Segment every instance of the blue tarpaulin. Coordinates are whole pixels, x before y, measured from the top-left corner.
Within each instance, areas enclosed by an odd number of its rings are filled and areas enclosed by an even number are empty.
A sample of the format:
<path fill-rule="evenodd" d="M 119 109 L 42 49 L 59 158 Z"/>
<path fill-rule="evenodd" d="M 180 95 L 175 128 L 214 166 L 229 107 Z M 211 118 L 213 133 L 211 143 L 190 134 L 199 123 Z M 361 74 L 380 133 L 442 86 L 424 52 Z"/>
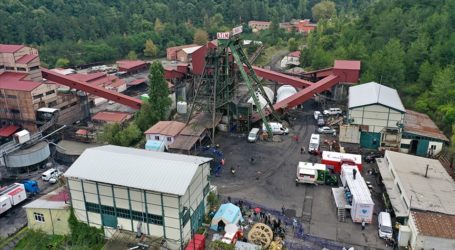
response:
<path fill-rule="evenodd" d="M 231 203 L 227 203 L 220 206 L 220 207 L 213 218 L 210 227 L 211 229 L 217 231 L 218 229 L 218 225 L 220 221 L 223 221 L 224 225 L 233 224 L 237 225 L 244 220 L 241 213 L 240 208 Z"/>
<path fill-rule="evenodd" d="M 164 150 L 164 142 L 162 141 L 148 140 L 145 146 L 145 149 L 151 151 L 156 151 L 163 152 Z"/>

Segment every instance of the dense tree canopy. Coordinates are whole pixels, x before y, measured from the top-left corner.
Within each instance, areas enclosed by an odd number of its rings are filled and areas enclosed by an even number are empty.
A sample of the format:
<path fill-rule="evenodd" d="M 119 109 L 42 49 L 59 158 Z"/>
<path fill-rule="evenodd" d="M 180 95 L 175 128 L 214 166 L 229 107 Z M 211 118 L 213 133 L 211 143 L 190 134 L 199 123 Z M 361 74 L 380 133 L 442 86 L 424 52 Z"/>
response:
<path fill-rule="evenodd" d="M 406 107 L 429 114 L 440 127 L 449 135 L 452 131 L 452 126 L 455 121 L 455 0 L 430 1 L 426 0 L 405 0 L 401 1 L 387 0 L 377 0 L 361 11 L 346 13 L 339 12 L 338 16 L 318 22 L 318 29 L 307 38 L 307 47 L 302 51 L 301 58 L 302 66 L 314 69 L 331 66 L 334 59 L 357 59 L 362 61 L 362 69 L 361 82 L 375 81 L 396 88 L 399 92 Z"/>
<path fill-rule="evenodd" d="M 64 58 L 68 60 L 70 65 L 76 65 L 95 62 L 112 61 L 122 57 L 126 57 L 130 51 L 134 51 L 138 56 L 142 58 L 147 40 L 152 40 L 157 49 L 157 56 L 164 56 L 166 46 L 179 45 L 193 42 L 195 28 L 201 28 L 209 32 L 209 39 L 213 38 L 216 32 L 252 20 L 271 20 L 273 15 L 281 21 L 288 21 L 292 18 L 310 18 L 312 8 L 319 0 L 286 0 L 274 1 L 252 0 L 234 0 L 230 1 L 212 0 L 156 0 L 152 1 L 102 0 L 79 1 L 49 0 L 9 0 L 0 2 L 0 43 L 15 43 L 39 46 L 42 62 L 53 67 L 59 58 Z M 348 9 L 372 0 L 336 0 L 337 6 L 341 9 Z"/>

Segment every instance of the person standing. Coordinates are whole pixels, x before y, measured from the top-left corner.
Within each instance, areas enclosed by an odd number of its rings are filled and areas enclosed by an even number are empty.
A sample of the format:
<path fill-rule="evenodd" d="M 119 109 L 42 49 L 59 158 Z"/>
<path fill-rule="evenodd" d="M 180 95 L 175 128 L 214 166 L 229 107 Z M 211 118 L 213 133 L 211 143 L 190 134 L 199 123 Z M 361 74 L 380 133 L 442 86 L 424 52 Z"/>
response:
<path fill-rule="evenodd" d="M 304 154 L 305 152 L 305 147 L 303 145 L 301 148 L 301 154 Z"/>
<path fill-rule="evenodd" d="M 365 229 L 366 224 L 364 220 L 362 220 L 362 225 L 361 223 L 362 230 L 366 230 Z"/>

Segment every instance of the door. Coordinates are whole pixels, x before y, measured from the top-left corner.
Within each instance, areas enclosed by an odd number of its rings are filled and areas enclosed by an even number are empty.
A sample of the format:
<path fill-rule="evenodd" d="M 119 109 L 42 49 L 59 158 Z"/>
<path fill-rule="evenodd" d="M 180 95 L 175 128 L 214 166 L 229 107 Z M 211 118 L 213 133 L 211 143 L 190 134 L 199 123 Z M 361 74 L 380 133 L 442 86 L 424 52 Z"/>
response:
<path fill-rule="evenodd" d="M 117 228 L 118 223 L 117 218 L 115 215 L 103 214 L 102 215 L 102 221 L 104 225 L 105 226 L 115 228 Z"/>
<path fill-rule="evenodd" d="M 375 149 L 377 149 L 380 145 L 381 134 L 380 133 L 368 132 L 361 132 L 360 139 L 360 146 L 364 148 Z"/>
<path fill-rule="evenodd" d="M 427 140 L 418 140 L 417 148 L 416 151 L 416 155 L 426 157 L 428 152 L 429 141 Z"/>

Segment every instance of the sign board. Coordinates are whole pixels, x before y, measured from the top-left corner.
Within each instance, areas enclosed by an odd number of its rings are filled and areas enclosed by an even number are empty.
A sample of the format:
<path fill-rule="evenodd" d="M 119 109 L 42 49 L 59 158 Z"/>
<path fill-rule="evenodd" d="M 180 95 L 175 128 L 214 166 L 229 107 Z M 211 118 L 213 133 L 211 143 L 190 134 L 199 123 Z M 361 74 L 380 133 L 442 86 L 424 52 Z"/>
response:
<path fill-rule="evenodd" d="M 243 26 L 238 26 L 234 28 L 233 29 L 232 31 L 233 35 L 235 35 L 239 34 L 243 32 Z"/>
<path fill-rule="evenodd" d="M 217 35 L 217 39 L 226 40 L 230 38 L 230 32 L 218 32 Z"/>

